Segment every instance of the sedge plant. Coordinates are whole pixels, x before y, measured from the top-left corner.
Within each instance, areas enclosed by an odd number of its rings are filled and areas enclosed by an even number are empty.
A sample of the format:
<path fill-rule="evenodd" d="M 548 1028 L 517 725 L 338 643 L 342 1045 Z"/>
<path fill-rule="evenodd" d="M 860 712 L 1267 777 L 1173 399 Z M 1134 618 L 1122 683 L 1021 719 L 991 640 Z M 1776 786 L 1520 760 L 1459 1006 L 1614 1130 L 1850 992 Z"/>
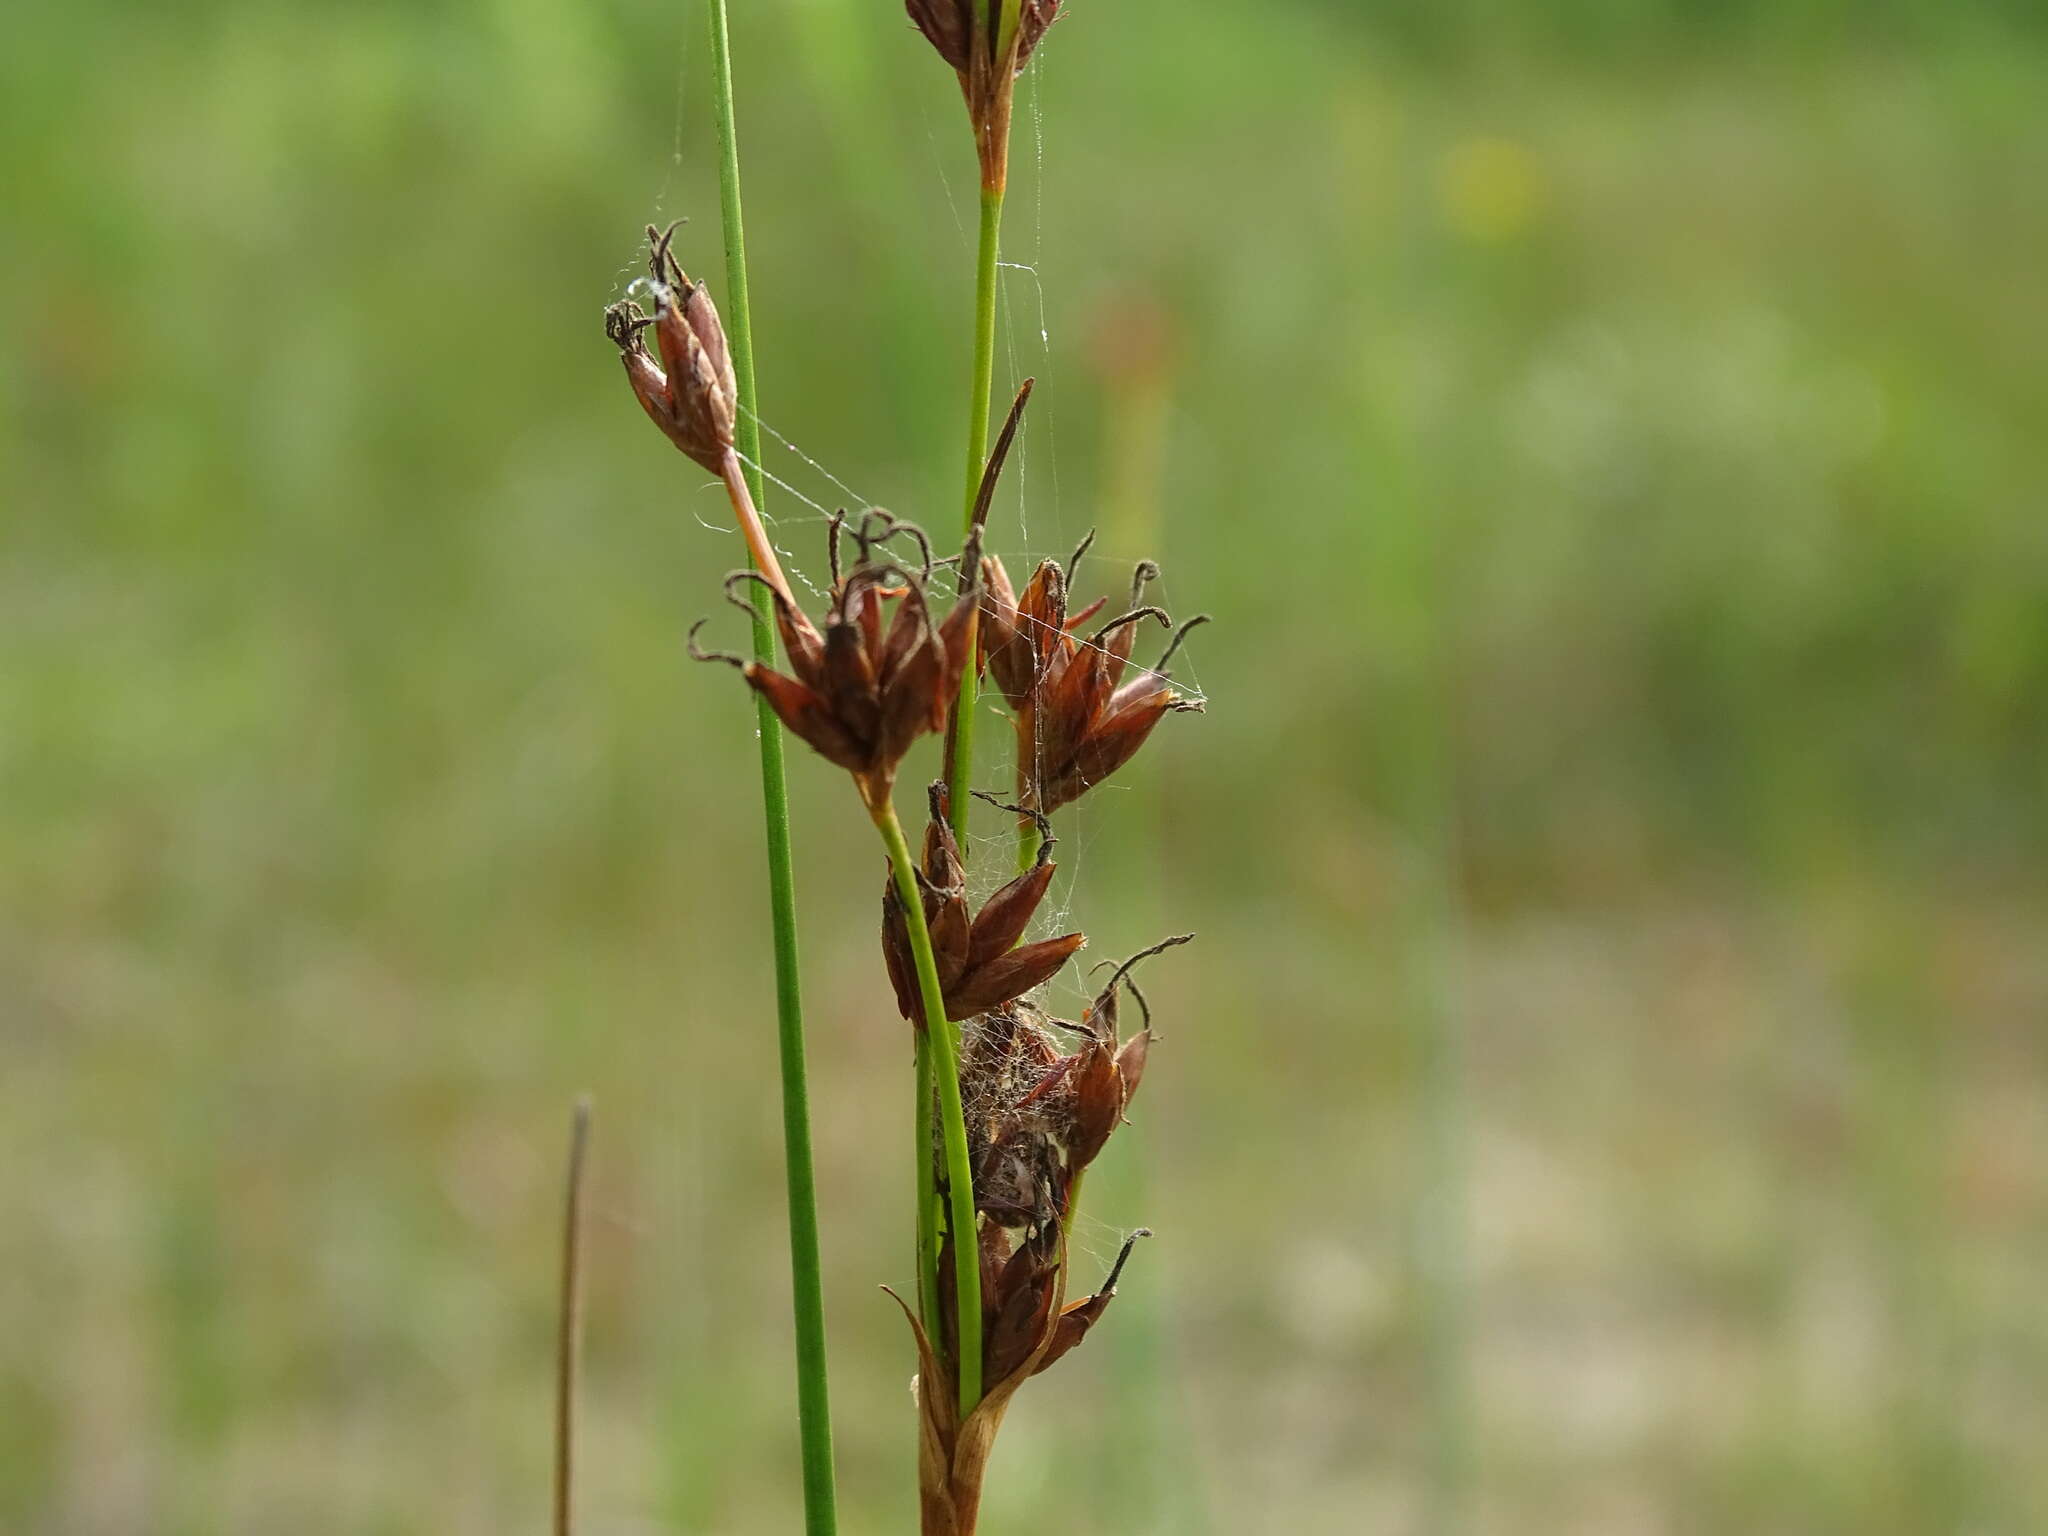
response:
<path fill-rule="evenodd" d="M 640 405 L 673 444 L 723 484 L 751 558 L 724 586 L 755 629 L 751 657 L 700 647 L 701 619 L 689 635 L 692 655 L 738 669 L 762 709 L 765 786 L 775 722 L 847 774 L 884 851 L 882 967 L 914 1039 L 915 1305 L 903 1304 L 917 1344 L 920 1504 L 924 1536 L 972 1536 L 996 1433 L 1016 1391 L 1078 1344 L 1105 1312 L 1139 1231 L 1095 1289 L 1070 1301 L 1069 1240 L 1084 1176 L 1123 1120 L 1152 1048 L 1151 1008 L 1132 977 L 1138 962 L 1191 938 L 1177 934 L 1116 963 L 1075 1021 L 1058 1018 L 1032 998 L 1087 942 L 1082 934 L 1029 935 L 1055 873 L 1053 816 L 1125 766 L 1168 715 L 1201 709 L 1166 669 L 1199 616 L 1178 626 L 1145 593 L 1159 569 L 1141 560 L 1119 607 L 1074 598 L 1078 559 L 1042 562 L 1020 592 L 982 542 L 987 515 L 1032 387 L 1022 387 L 991 450 L 987 442 L 996 247 L 1013 80 L 1057 11 L 1057 0 L 909 0 L 912 17 L 960 74 L 984 168 L 983 279 L 977 313 L 972 479 L 959 548 L 941 558 L 923 528 L 874 507 L 828 520 L 824 609 L 815 619 L 800 606 L 761 524 L 748 444 L 755 418 L 744 394 L 751 372 L 723 9 L 713 1 L 733 330 L 674 256 L 671 231 L 648 230 L 653 313 L 625 300 L 608 309 L 606 325 Z M 972 790 L 969 721 L 985 676 L 1011 717 L 1018 747 L 1014 800 Z M 969 899 L 968 820 L 978 798 L 1029 828 L 1021 868 L 975 904 Z M 947 743 L 916 852 L 898 814 L 895 791 L 908 754 L 927 735 Z M 784 1069 L 790 1135 L 793 1253 L 800 1249 L 798 1169 L 802 1039 L 786 1011 Z M 1151 667 L 1133 662 L 1140 631 L 1155 622 L 1171 635 Z M 822 1328 L 812 1375 L 799 1296 L 800 1379 L 824 1392 Z M 794 1000 L 794 935 L 777 928 L 777 966 Z M 778 845 L 770 793 L 771 842 L 789 889 L 786 823 Z M 1119 1020 L 1127 997 L 1141 1026 L 1126 1036 Z M 807 1493 L 815 1447 L 806 1429 Z M 829 1439 L 822 1469 L 829 1502 Z"/>

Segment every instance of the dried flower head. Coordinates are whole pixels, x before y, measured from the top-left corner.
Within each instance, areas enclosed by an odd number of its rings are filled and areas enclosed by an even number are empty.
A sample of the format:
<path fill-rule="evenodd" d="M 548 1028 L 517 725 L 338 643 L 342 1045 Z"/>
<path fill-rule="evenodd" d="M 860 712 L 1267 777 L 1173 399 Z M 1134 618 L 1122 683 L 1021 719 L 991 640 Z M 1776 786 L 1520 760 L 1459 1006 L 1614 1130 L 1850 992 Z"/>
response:
<path fill-rule="evenodd" d="M 982 1283 L 982 1344 L 987 1388 L 981 1401 L 963 1418 L 954 1392 L 959 1318 L 943 1304 L 952 1288 L 940 1285 L 941 1313 L 931 1332 L 911 1320 L 920 1348 L 921 1479 L 926 1531 L 971 1532 L 987 1457 L 1008 1403 L 1020 1386 L 1078 1345 L 1108 1307 L 1138 1231 L 1126 1243 L 1103 1285 L 1069 1305 L 1066 1228 L 1078 1180 L 1122 1118 L 1141 1077 L 1151 1038 L 1149 1008 L 1129 976 L 1138 961 L 1190 939 L 1181 934 L 1119 964 L 1076 1025 L 1053 1020 L 1025 1001 L 993 1010 L 966 1034 L 961 1068 L 963 1096 L 977 1108 L 969 1126 L 978 1227 L 976 1248 Z M 1118 1039 L 1118 996 L 1128 990 L 1147 1017 L 1146 1027 L 1128 1040 Z M 949 1274 L 955 1249 L 950 1233 L 941 1248 L 941 1271 Z M 1058 1031 L 1080 1036 L 1077 1049 L 1062 1051 Z"/>
<path fill-rule="evenodd" d="M 1060 11 L 1061 0 L 1021 0 L 1009 27 L 1003 26 L 1004 0 L 906 0 L 908 15 L 958 76 L 981 154 L 984 187 L 1003 186 L 1014 83 Z"/>
<path fill-rule="evenodd" d="M 606 310 L 606 331 L 618 348 L 633 390 L 646 412 L 678 448 L 712 473 L 723 473 L 725 456 L 732 450 L 737 391 L 730 354 L 718 312 L 703 285 L 690 280 L 671 251 L 676 224 L 663 233 L 649 225 L 650 269 L 657 312 L 650 318 L 628 299 Z M 648 353 L 639 332 L 652 328 L 661 362 Z"/>
<path fill-rule="evenodd" d="M 1027 944 L 1018 943 L 1047 893 L 1055 868 L 1050 856 L 1055 840 L 1046 824 L 1035 865 L 997 890 L 970 919 L 961 854 L 946 815 L 946 787 L 942 780 L 931 787 L 931 814 L 925 837 L 919 883 L 948 1020 L 959 1021 L 1013 1002 L 1051 978 L 1086 941 L 1079 931 Z M 893 879 L 885 882 L 883 905 L 884 958 L 902 1015 L 923 1029 L 924 1023 L 905 911 Z M 1019 810 L 982 795 L 1003 810 Z"/>
<path fill-rule="evenodd" d="M 984 559 L 980 644 L 981 661 L 1011 704 L 1017 726 L 1019 795 L 1025 805 L 1050 814 L 1127 764 L 1167 713 L 1202 710 L 1201 702 L 1174 689 L 1166 667 L 1190 631 L 1209 619 L 1199 614 L 1179 626 L 1155 665 L 1126 679 L 1139 625 L 1151 619 L 1171 628 L 1166 610 L 1143 602 L 1144 589 L 1159 574 L 1156 564 L 1141 560 L 1134 570 L 1128 609 L 1084 638 L 1080 629 L 1103 607 L 1101 600 L 1069 615 L 1070 577 L 1094 537 L 1091 533 L 1065 565 L 1046 560 L 1018 597 L 998 557 Z"/>
<path fill-rule="evenodd" d="M 966 661 L 978 593 L 970 578 L 943 623 L 933 619 L 926 590 L 932 571 L 929 541 L 918 527 L 871 508 L 850 525 L 842 512 L 830 519 L 828 541 L 832 583 L 821 632 L 783 591 L 754 571 L 734 572 L 727 580 L 728 595 L 745 611 L 753 611 L 735 592 L 745 582 L 759 580 L 770 589 L 790 669 L 789 675 L 729 653 L 702 651 L 695 642 L 703 620 L 691 629 L 691 651 L 698 659 L 724 661 L 738 668 L 790 730 L 830 761 L 851 772 L 870 810 L 886 803 L 902 758 L 918 735 L 944 730 Z M 882 545 L 900 536 L 914 541 L 922 557 L 917 571 L 877 555 Z M 858 555 L 849 570 L 841 567 L 841 538 L 852 538 Z"/>

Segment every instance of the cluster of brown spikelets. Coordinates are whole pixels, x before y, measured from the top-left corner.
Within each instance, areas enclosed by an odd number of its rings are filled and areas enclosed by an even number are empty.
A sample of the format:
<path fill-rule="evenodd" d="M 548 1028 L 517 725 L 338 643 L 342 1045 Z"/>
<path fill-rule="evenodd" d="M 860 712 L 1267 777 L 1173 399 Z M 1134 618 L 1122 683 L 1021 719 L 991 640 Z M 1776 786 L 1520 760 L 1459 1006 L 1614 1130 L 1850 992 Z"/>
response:
<path fill-rule="evenodd" d="M 881 920 L 884 967 L 900 1014 L 913 1025 L 921 1062 L 945 1063 L 934 1103 L 952 1106 L 954 1137 L 931 1136 L 930 1195 L 921 1200 L 918 1308 L 906 1306 L 919 1351 L 921 1501 L 926 1535 L 965 1536 L 974 1529 L 989 1452 L 1007 1405 L 1022 1383 L 1071 1351 L 1105 1312 L 1131 1245 L 1093 1292 L 1071 1301 L 1069 1238 L 1083 1176 L 1121 1122 L 1142 1079 L 1152 1037 L 1149 1008 L 1130 977 L 1136 962 L 1188 939 L 1171 937 L 1117 965 L 1076 1021 L 1057 1018 L 1030 999 L 1086 942 L 1081 932 L 1028 936 L 1055 873 L 1052 816 L 1126 765 L 1168 714 L 1201 708 L 1172 684 L 1166 666 L 1199 616 L 1175 628 L 1165 610 L 1143 599 L 1157 567 L 1141 561 L 1122 607 L 1103 620 L 1104 599 L 1077 606 L 1073 591 L 1079 558 L 1041 563 L 1019 594 L 999 559 L 981 554 L 982 524 L 1031 387 L 1027 381 L 986 464 L 975 514 L 960 551 L 940 559 L 923 530 L 877 509 L 828 522 L 829 592 L 815 617 L 799 605 L 762 530 L 733 446 L 737 401 L 727 343 L 711 297 L 680 268 L 667 235 L 650 228 L 652 315 L 625 301 L 607 311 L 606 326 L 639 403 L 679 450 L 724 481 L 755 564 L 727 578 L 727 597 L 752 612 L 741 590 L 754 583 L 767 589 L 784 657 L 783 669 L 691 644 L 693 655 L 734 665 L 795 736 L 848 775 L 893 855 Z M 942 781 L 931 786 L 921 856 L 912 861 L 892 804 L 900 766 L 918 737 L 948 734 L 967 669 L 992 682 L 1015 724 L 1014 797 L 977 794 L 1017 824 L 1024 868 L 974 904 L 958 815 Z M 979 143 L 1007 141 L 1010 84 L 1056 14 L 1059 0 L 1023 0 L 1006 29 L 985 0 L 908 0 L 912 19 L 958 74 Z M 1152 622 L 1171 633 L 1154 666 L 1132 665 L 1139 633 Z M 1143 1023 L 1126 1038 L 1118 1014 L 1127 993 Z M 979 1274 L 979 1317 L 962 1316 L 974 1286 L 958 1283 Z M 925 1125 L 945 1119 L 927 1103 Z"/>

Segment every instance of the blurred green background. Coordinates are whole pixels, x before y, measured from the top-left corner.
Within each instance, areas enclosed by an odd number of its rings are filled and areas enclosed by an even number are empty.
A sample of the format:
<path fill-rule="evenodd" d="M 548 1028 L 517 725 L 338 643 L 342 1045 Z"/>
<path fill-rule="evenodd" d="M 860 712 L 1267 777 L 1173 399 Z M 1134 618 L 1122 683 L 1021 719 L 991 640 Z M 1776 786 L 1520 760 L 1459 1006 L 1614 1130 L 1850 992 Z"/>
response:
<path fill-rule="evenodd" d="M 2023 3 L 1074 0 L 1022 89 L 1000 377 L 1040 376 L 1037 416 L 993 536 L 1015 567 L 1101 526 L 1091 585 L 1158 554 L 1176 607 L 1213 611 L 1184 673 L 1212 698 L 1063 825 L 1063 902 L 1108 956 L 1189 927 L 1202 937 L 1149 972 L 1164 1034 L 1137 1118 L 1090 1188 L 1084 1278 L 1136 1221 L 1155 1227 L 1104 1330 L 1011 1414 L 984 1532 L 2015 1533 L 2048 1530 L 2048 425 L 2048 30 Z M 592 1533 L 797 1528 L 781 1169 L 749 709 L 729 674 L 689 664 L 681 639 L 737 559 L 718 496 L 642 420 L 598 321 L 639 265 L 639 226 L 688 214 L 682 251 L 721 290 L 702 6 L 543 0 L 146 6 L 93 0 L 14 14 L 0 84 L 0 1530 L 27 1533 L 500 1533 L 544 1524 L 556 1204 L 570 1096 L 599 1101 L 584 1520 Z M 959 480 L 974 174 L 955 86 L 889 0 L 760 0 L 735 14 L 765 419 L 859 496 L 948 527 Z M 843 779 L 793 759 L 845 1529 L 911 1526 L 911 1353 L 879 1282 L 908 1279 L 908 1047 L 876 962 L 879 860 Z M 778 491 L 779 541 L 819 572 L 818 513 Z M 820 504 L 850 495 L 778 447 L 768 467 Z"/>

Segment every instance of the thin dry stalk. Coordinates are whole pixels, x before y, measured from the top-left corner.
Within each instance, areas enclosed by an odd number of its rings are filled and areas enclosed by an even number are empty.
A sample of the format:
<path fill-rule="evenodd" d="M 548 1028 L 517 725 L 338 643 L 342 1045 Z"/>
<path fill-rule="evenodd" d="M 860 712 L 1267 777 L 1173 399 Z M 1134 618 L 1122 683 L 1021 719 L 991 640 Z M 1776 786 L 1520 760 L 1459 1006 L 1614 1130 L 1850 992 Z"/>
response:
<path fill-rule="evenodd" d="M 571 1536 L 573 1525 L 573 1491 L 576 1399 L 581 1365 L 581 1342 L 584 1299 L 583 1270 L 583 1215 L 591 1105 L 588 1096 L 579 1098 L 573 1109 L 565 1197 L 556 1357 L 553 1536 Z"/>

